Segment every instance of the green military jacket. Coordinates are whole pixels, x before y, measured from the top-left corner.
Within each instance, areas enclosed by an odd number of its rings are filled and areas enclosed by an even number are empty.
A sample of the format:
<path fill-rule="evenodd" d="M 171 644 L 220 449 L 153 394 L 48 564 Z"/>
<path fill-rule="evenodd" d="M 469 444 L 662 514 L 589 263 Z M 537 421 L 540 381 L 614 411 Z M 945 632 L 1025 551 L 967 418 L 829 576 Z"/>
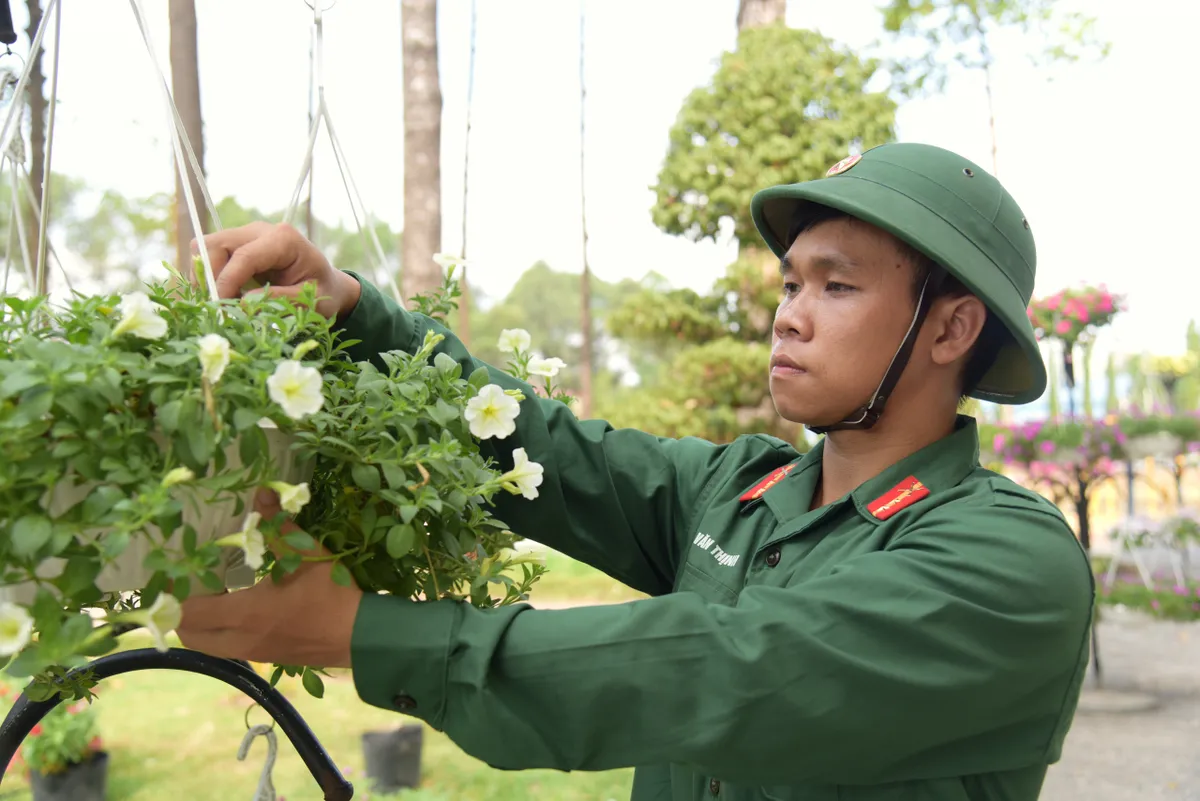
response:
<path fill-rule="evenodd" d="M 493 381 L 526 393 L 515 433 L 490 453 L 508 470 L 512 448 L 521 447 L 546 470 L 538 499 L 502 496 L 495 513 L 516 531 L 583 561 L 654 597 L 616 605 L 540 611 L 523 604 L 485 611 L 452 601 L 419 602 L 368 594 L 357 616 L 352 639 L 353 676 L 363 701 L 423 719 L 477 759 L 501 769 L 605 770 L 635 765 L 633 801 L 689 801 L 716 797 L 738 801 L 1019 801 L 1037 798 L 1048 765 L 1056 761 L 1074 713 L 1087 662 L 1094 587 L 1085 555 L 1058 509 L 1042 497 L 979 465 L 976 423 L 962 416 L 954 434 L 903 460 L 834 503 L 809 511 L 821 467 L 822 444 L 801 457 L 787 442 L 756 434 L 725 444 L 663 438 L 577 418 L 559 402 L 539 400 L 526 385 L 493 368 Z M 403 310 L 364 280 L 362 299 L 343 323 L 355 359 L 375 359 L 382 350 L 415 350 L 431 327 L 448 336 L 438 348 L 459 360 L 467 374 L 480 364 L 437 322 Z"/>

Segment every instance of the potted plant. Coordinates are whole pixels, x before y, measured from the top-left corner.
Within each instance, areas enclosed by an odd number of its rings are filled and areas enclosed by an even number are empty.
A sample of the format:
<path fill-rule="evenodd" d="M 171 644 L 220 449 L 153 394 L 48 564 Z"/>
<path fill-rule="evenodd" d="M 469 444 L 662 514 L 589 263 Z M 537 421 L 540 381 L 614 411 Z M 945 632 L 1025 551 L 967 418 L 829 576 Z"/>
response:
<path fill-rule="evenodd" d="M 69 705 L 61 704 L 46 715 L 26 739 L 14 762 L 22 762 L 31 787 L 33 801 L 103 801 L 106 797 L 108 758 L 99 734 L 95 709 L 85 701 L 77 701 Z M 19 691 L 7 681 L 0 681 L 0 695 L 4 701 L 10 701 Z"/>
<path fill-rule="evenodd" d="M 0 656 L 11 675 L 30 679 L 30 697 L 88 698 L 92 685 L 86 675 L 66 684 L 61 670 L 114 650 L 120 625 L 145 626 L 161 650 L 181 617 L 179 602 L 189 595 L 286 575 L 307 559 L 331 559 L 335 581 L 421 600 L 453 597 L 484 607 L 523 600 L 544 569 L 512 551 L 520 536 L 490 514 L 490 500 L 500 491 L 536 498 L 542 470 L 520 448 L 512 451 L 513 470 L 501 471 L 485 452 L 502 452 L 523 398 L 494 384 L 486 367 L 467 375 L 451 357 L 433 352 L 442 337 L 430 333 L 415 354 L 385 353 L 386 369 L 349 360 L 332 322 L 316 311 L 315 288 L 291 298 L 256 294 L 240 300 L 213 300 L 199 271 L 196 283 L 177 275 L 132 294 L 74 298 L 60 309 L 41 298 L 5 298 L 0 323 L 0 519 Z M 279 557 L 269 547 L 284 520 L 261 520 L 249 501 L 262 486 L 274 489 L 302 530 L 289 534 Z M 516 374 L 558 372 L 559 360 L 532 358 L 527 337 L 510 348 Z M 422 312 L 443 319 L 459 293 L 451 268 L 443 289 L 417 301 Z M 279 665 L 272 676 L 302 674 L 303 684 L 314 696 L 324 692 L 319 669 Z M 546 394 L 565 402 L 547 375 Z M 328 556 L 300 556 L 320 543 Z"/>

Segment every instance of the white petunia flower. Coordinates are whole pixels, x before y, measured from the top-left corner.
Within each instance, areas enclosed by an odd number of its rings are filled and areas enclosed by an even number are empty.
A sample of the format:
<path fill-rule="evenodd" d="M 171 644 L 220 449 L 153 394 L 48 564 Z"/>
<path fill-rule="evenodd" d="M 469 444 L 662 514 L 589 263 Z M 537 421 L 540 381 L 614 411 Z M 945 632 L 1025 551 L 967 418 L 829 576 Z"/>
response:
<path fill-rule="evenodd" d="M 185 466 L 181 466 L 173 469 L 164 477 L 161 483 L 164 488 L 173 486 L 180 483 L 185 483 L 194 479 L 195 475 L 193 471 Z"/>
<path fill-rule="evenodd" d="M 114 336 L 129 334 L 146 339 L 160 339 L 167 333 L 167 321 L 158 312 L 165 307 L 151 301 L 147 295 L 141 292 L 133 292 L 123 296 L 118 306 L 122 318 L 112 332 Z"/>
<path fill-rule="evenodd" d="M 506 329 L 502 330 L 498 342 L 498 347 L 501 352 L 512 353 L 527 351 L 531 344 L 531 337 L 528 331 L 524 329 L 516 328 L 518 329 Z"/>
<path fill-rule="evenodd" d="M 538 492 L 536 488 L 542 484 L 544 475 L 544 467 L 539 463 L 530 461 L 524 448 L 518 448 L 513 451 L 514 468 L 501 476 L 501 480 L 507 489 L 514 494 L 518 493 L 531 500 L 538 497 Z"/>
<path fill-rule="evenodd" d="M 488 384 L 481 389 L 478 394 L 468 401 L 464 415 L 468 423 L 471 434 L 480 439 L 487 439 L 493 437 L 504 439 L 515 431 L 515 420 L 521 409 L 518 401 L 504 392 L 502 388 L 495 384 Z"/>
<path fill-rule="evenodd" d="M 247 514 L 240 531 L 226 536 L 216 540 L 216 544 L 220 546 L 241 548 L 243 552 L 245 564 L 253 570 L 257 570 L 262 567 L 266 550 L 264 537 L 258 527 L 261 517 L 260 513 L 255 510 Z"/>
<path fill-rule="evenodd" d="M 559 371 L 565 368 L 566 364 L 562 359 L 555 357 L 547 358 L 534 358 L 529 361 L 527 368 L 530 374 L 548 377 L 553 377 L 557 375 Z"/>
<path fill-rule="evenodd" d="M 324 402 L 322 391 L 322 376 L 318 370 L 294 360 L 282 360 L 267 382 L 269 394 L 272 400 L 281 406 L 286 414 L 293 419 L 300 419 L 321 409 Z"/>
<path fill-rule="evenodd" d="M 8 657 L 21 651 L 29 642 L 32 636 L 33 620 L 26 609 L 18 604 L 7 602 L 0 602 L 0 657 Z"/>
<path fill-rule="evenodd" d="M 447 253 L 438 253 L 433 256 L 434 262 L 444 269 L 448 269 L 452 267 L 460 267 L 465 265 L 466 261 L 459 256 Z"/>
<path fill-rule="evenodd" d="M 199 339 L 199 359 L 202 369 L 202 375 L 210 384 L 214 385 L 219 381 L 230 361 L 231 355 L 230 344 L 227 339 L 218 334 L 208 334 Z"/>
<path fill-rule="evenodd" d="M 165 638 L 180 625 L 182 618 L 182 609 L 178 600 L 168 592 L 161 592 L 150 609 L 141 609 L 122 615 L 120 619 L 139 623 L 146 628 L 154 640 L 156 650 L 164 652 L 169 649 Z"/>
<path fill-rule="evenodd" d="M 295 485 L 280 481 L 269 483 L 269 487 L 279 495 L 281 509 L 292 515 L 298 514 L 311 499 L 310 491 L 307 482 Z"/>

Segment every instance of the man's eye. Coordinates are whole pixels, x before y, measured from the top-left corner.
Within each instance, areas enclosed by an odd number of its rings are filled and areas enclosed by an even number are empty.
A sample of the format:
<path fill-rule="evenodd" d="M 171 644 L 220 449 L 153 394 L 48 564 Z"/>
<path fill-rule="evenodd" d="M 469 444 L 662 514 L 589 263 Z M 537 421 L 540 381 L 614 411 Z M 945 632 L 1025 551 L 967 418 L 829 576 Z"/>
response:
<path fill-rule="evenodd" d="M 838 282 L 828 282 L 826 286 L 828 291 L 838 293 L 853 291 L 854 287 Z"/>
<path fill-rule="evenodd" d="M 799 285 L 793 282 L 785 282 L 783 286 L 783 292 L 785 296 L 790 297 L 798 293 L 799 291 Z"/>

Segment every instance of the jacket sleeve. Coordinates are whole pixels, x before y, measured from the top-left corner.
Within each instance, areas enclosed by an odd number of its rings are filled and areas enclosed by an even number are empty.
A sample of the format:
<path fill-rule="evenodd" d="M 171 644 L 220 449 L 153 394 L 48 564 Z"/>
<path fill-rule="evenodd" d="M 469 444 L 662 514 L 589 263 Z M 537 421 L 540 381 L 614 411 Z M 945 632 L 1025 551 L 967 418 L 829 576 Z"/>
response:
<path fill-rule="evenodd" d="M 678 763 L 726 780 L 756 784 L 833 783 L 865 784 L 918 778 L 933 753 L 942 775 L 960 775 L 1054 762 L 1053 740 L 1071 713 L 1084 667 L 1092 604 L 1091 573 L 1065 523 L 1041 511 L 1009 509 L 979 521 L 932 513 L 890 548 L 847 560 L 834 571 L 789 587 L 748 586 L 734 606 L 716 605 L 689 591 L 612 606 L 551 610 L 523 607 L 482 610 L 451 602 L 420 603 L 369 595 L 361 608 L 353 636 L 354 675 L 359 694 L 367 703 L 422 718 L 476 758 L 505 769 L 601 770 L 655 763 Z M 1003 740 L 1013 726 L 1031 736 Z"/>
<path fill-rule="evenodd" d="M 539 397 L 529 385 L 472 357 L 459 339 L 437 321 L 404 309 L 356 274 L 362 286 L 362 298 L 343 323 L 343 337 L 360 341 L 346 350 L 355 361 L 369 361 L 386 370 L 379 353 L 395 350 L 415 353 L 429 330 L 446 336 L 436 349 L 453 357 L 468 375 L 481 365 L 490 369 L 491 381 L 507 389 L 520 389 L 524 396 L 514 434 L 502 440 L 492 439 L 481 442 L 481 451 L 503 470 L 511 469 L 513 449 L 524 447 L 529 458 L 543 465 L 544 475 L 538 498 L 531 500 L 501 492 L 494 497 L 494 513 L 514 531 L 601 570 L 630 587 L 654 596 L 671 590 L 681 547 L 675 532 L 686 531 L 706 484 L 728 448 L 694 438 L 672 440 L 629 429 L 616 430 L 601 420 L 579 421 L 564 404 Z"/>

